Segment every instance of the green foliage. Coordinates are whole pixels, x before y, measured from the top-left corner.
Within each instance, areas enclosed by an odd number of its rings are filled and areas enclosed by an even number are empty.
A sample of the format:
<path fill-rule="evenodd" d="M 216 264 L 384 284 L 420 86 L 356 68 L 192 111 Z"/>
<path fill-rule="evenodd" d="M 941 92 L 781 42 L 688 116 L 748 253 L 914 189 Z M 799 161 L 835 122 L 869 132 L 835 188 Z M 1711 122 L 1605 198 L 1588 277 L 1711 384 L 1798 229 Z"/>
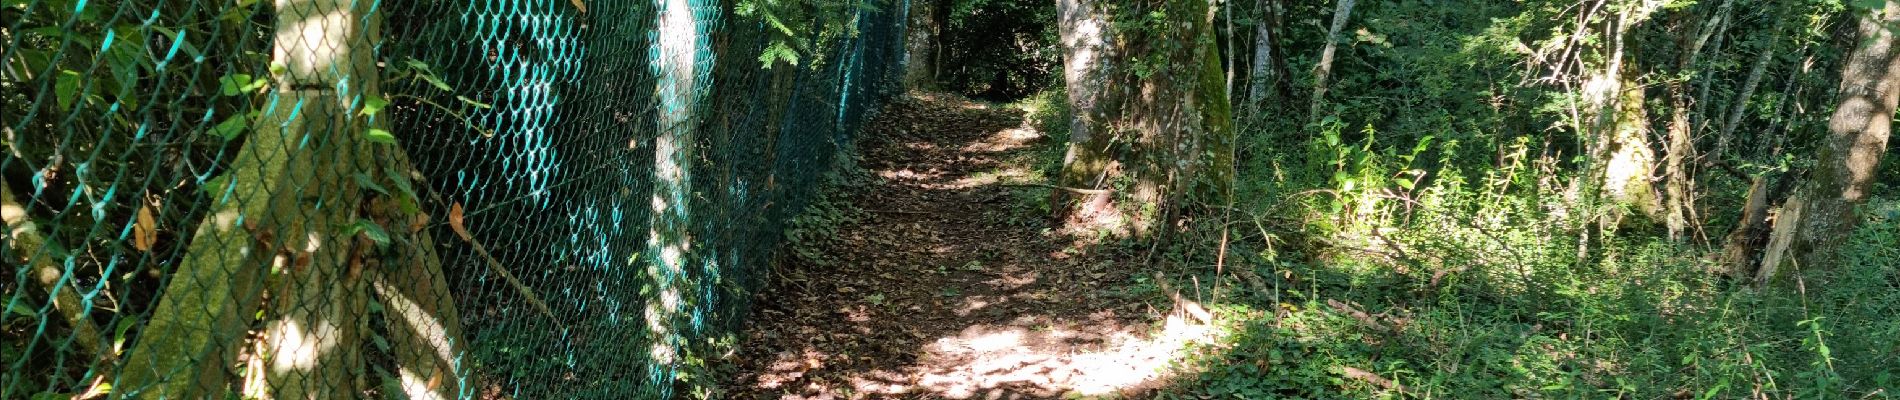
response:
<path fill-rule="evenodd" d="M 1598 227 L 1574 193 L 1588 160 L 1577 92 L 1559 82 L 1579 77 L 1575 65 L 1605 66 L 1601 50 L 1611 39 L 1573 24 L 1579 3 L 1555 1 L 1461 3 L 1457 8 L 1427 1 L 1360 2 L 1334 65 L 1329 111 L 1307 117 L 1298 97 L 1244 117 L 1240 192 L 1232 222 L 1201 224 L 1169 256 L 1184 265 L 1213 265 L 1217 236 L 1232 234 L 1225 269 L 1246 269 L 1261 282 L 1194 268 L 1202 281 L 1223 280 L 1244 289 L 1216 306 L 1228 335 L 1221 343 L 1199 347 L 1184 369 L 1191 372 L 1161 398 L 1893 398 L 1900 373 L 1900 254 L 1900 213 L 1893 182 L 1900 182 L 1900 167 L 1888 160 L 1858 229 L 1845 246 L 1843 265 L 1799 271 L 1801 286 L 1759 288 L 1729 279 L 1716 259 L 1748 183 L 1721 171 L 1701 172 L 1698 201 L 1709 239 L 1668 240 L 1658 229 Z M 1727 161 L 1743 175 L 1765 176 L 1776 182 L 1803 171 L 1831 107 L 1839 60 L 1851 43 L 1840 37 L 1840 2 L 1802 1 L 1757 8 L 1743 1 L 1692 66 L 1678 68 L 1681 39 L 1722 2 L 1671 2 L 1627 37 L 1627 61 L 1649 91 L 1652 134 L 1661 136 L 1670 111 L 1663 82 L 1680 79 L 1703 106 L 1690 115 L 1707 142 L 1735 104 L 1755 55 L 1772 45 L 1778 50 L 1755 96 L 1746 103 Z M 1311 71 L 1332 1 L 1285 2 L 1287 22 L 1280 33 L 1290 71 Z M 1565 52 L 1584 59 L 1570 67 L 1552 68 L 1550 58 Z M 1311 75 L 1293 72 L 1293 94 L 1308 93 Z"/>
<path fill-rule="evenodd" d="M 765 69 L 782 62 L 793 66 L 800 65 L 801 53 L 811 66 L 823 61 L 822 56 L 836 40 L 857 36 L 856 23 L 861 11 L 878 9 L 875 0 L 738 0 L 732 10 L 737 16 L 755 20 L 771 28 L 768 43 L 757 59 Z"/>
<path fill-rule="evenodd" d="M 1574 242 L 1536 231 L 1537 217 L 1496 224 L 1473 221 L 1474 227 L 1414 223 L 1390 236 L 1418 265 L 1358 250 L 1337 249 L 1309 260 L 1256 266 L 1284 286 L 1282 299 L 1231 303 L 1222 311 L 1230 334 L 1224 342 L 1203 348 L 1188 367 L 1201 372 L 1170 390 L 1174 397 L 1313 398 L 1421 397 L 1430 398 L 1744 398 L 1758 392 L 1772 398 L 1892 398 L 1900 351 L 1890 339 L 1900 332 L 1900 226 L 1900 202 L 1879 199 L 1849 243 L 1850 263 L 1834 271 L 1807 271 L 1808 292 L 1756 289 L 1735 285 L 1707 272 L 1699 255 L 1650 238 L 1614 239 L 1596 260 L 1575 260 Z M 1341 373 L 1351 367 L 1397 382 L 1403 389 L 1373 383 Z M 1513 246 L 1503 252 L 1473 235 L 1486 235 Z"/>
<path fill-rule="evenodd" d="M 1055 2 L 1043 0 L 948 0 L 947 25 L 942 29 L 938 44 L 942 46 L 941 73 L 937 78 L 943 88 L 968 96 L 999 101 L 1017 100 L 1036 93 L 1047 82 L 1061 79 L 1059 64 L 1061 53 L 1059 35 L 1055 21 Z"/>

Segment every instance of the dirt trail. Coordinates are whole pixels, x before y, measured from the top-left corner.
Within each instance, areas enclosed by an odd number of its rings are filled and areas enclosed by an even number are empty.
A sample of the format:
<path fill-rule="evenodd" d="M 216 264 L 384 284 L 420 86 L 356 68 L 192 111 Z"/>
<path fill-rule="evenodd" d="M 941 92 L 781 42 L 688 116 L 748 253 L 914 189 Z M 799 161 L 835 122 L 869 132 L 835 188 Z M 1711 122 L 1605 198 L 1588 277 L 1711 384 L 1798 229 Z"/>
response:
<path fill-rule="evenodd" d="M 779 267 L 780 278 L 758 298 L 727 397 L 765 399 L 937 398 L 1020 399 L 1094 397 L 1139 397 L 1154 385 L 1183 342 L 1205 335 L 1197 326 L 1159 317 L 1170 305 L 1142 303 L 1145 296 L 1127 294 L 1135 269 L 1111 256 L 1080 251 L 1072 240 L 1046 233 L 1038 215 L 1016 199 L 1048 194 L 1044 188 L 1007 184 L 1027 179 L 1032 144 L 1045 139 L 1024 124 L 1021 111 L 980 105 L 945 96 L 919 95 L 892 104 L 861 136 L 862 166 L 879 179 L 870 187 L 854 191 L 849 200 L 857 210 L 816 253 L 832 258 L 823 262 L 796 261 Z"/>

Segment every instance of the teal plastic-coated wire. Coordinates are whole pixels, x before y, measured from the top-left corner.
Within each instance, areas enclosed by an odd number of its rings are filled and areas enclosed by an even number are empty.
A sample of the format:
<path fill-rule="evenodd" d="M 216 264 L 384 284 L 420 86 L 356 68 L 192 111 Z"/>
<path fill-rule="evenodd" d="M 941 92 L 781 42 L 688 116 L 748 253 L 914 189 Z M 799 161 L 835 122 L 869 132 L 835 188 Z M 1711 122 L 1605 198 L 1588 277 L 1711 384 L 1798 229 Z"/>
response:
<path fill-rule="evenodd" d="M 907 0 L 845 10 L 842 25 L 813 23 L 801 64 L 759 62 L 781 32 L 753 17 L 733 15 L 734 0 L 26 0 L 0 2 L 0 204 L 6 234 L 0 240 L 0 399 L 89 398 L 673 398 L 712 384 L 705 373 L 733 342 L 791 218 L 802 210 L 869 114 L 901 91 Z"/>

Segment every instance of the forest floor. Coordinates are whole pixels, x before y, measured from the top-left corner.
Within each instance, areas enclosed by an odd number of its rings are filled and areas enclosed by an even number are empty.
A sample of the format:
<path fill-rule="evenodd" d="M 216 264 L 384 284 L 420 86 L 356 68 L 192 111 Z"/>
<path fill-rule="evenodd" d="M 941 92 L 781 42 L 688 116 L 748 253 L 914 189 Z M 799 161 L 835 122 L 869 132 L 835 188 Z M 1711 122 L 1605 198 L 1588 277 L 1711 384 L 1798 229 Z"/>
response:
<path fill-rule="evenodd" d="M 1138 398 L 1162 384 L 1168 368 L 1188 342 L 1207 338 L 1209 330 L 1155 292 L 1152 282 L 1121 261 L 1132 257 L 1049 231 L 1037 203 L 1050 190 L 1036 185 L 1035 152 L 1049 140 L 1034 130 L 1020 109 L 976 103 L 950 96 L 918 94 L 890 105 L 860 136 L 861 167 L 873 177 L 819 208 L 837 207 L 830 233 L 818 240 L 792 241 L 795 249 L 756 302 L 726 397 L 768 399 L 945 398 L 963 399 Z"/>

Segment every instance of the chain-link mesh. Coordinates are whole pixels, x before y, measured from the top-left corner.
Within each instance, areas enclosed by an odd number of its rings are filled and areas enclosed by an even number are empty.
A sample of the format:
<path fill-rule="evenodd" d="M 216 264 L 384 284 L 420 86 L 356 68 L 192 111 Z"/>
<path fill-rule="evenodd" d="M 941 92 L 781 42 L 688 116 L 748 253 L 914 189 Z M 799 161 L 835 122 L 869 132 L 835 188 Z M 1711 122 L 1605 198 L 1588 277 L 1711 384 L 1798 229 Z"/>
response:
<path fill-rule="evenodd" d="M 0 275 L 0 398 L 662 398 L 684 395 L 746 315 L 750 290 L 761 284 L 788 218 L 799 212 L 870 110 L 899 90 L 907 2 L 877 3 L 848 12 L 847 34 L 818 37 L 804 65 L 760 64 L 784 27 L 733 15 L 734 3 L 715 0 L 0 0 L 0 190 L 6 235 L 0 241 L 6 273 Z"/>

